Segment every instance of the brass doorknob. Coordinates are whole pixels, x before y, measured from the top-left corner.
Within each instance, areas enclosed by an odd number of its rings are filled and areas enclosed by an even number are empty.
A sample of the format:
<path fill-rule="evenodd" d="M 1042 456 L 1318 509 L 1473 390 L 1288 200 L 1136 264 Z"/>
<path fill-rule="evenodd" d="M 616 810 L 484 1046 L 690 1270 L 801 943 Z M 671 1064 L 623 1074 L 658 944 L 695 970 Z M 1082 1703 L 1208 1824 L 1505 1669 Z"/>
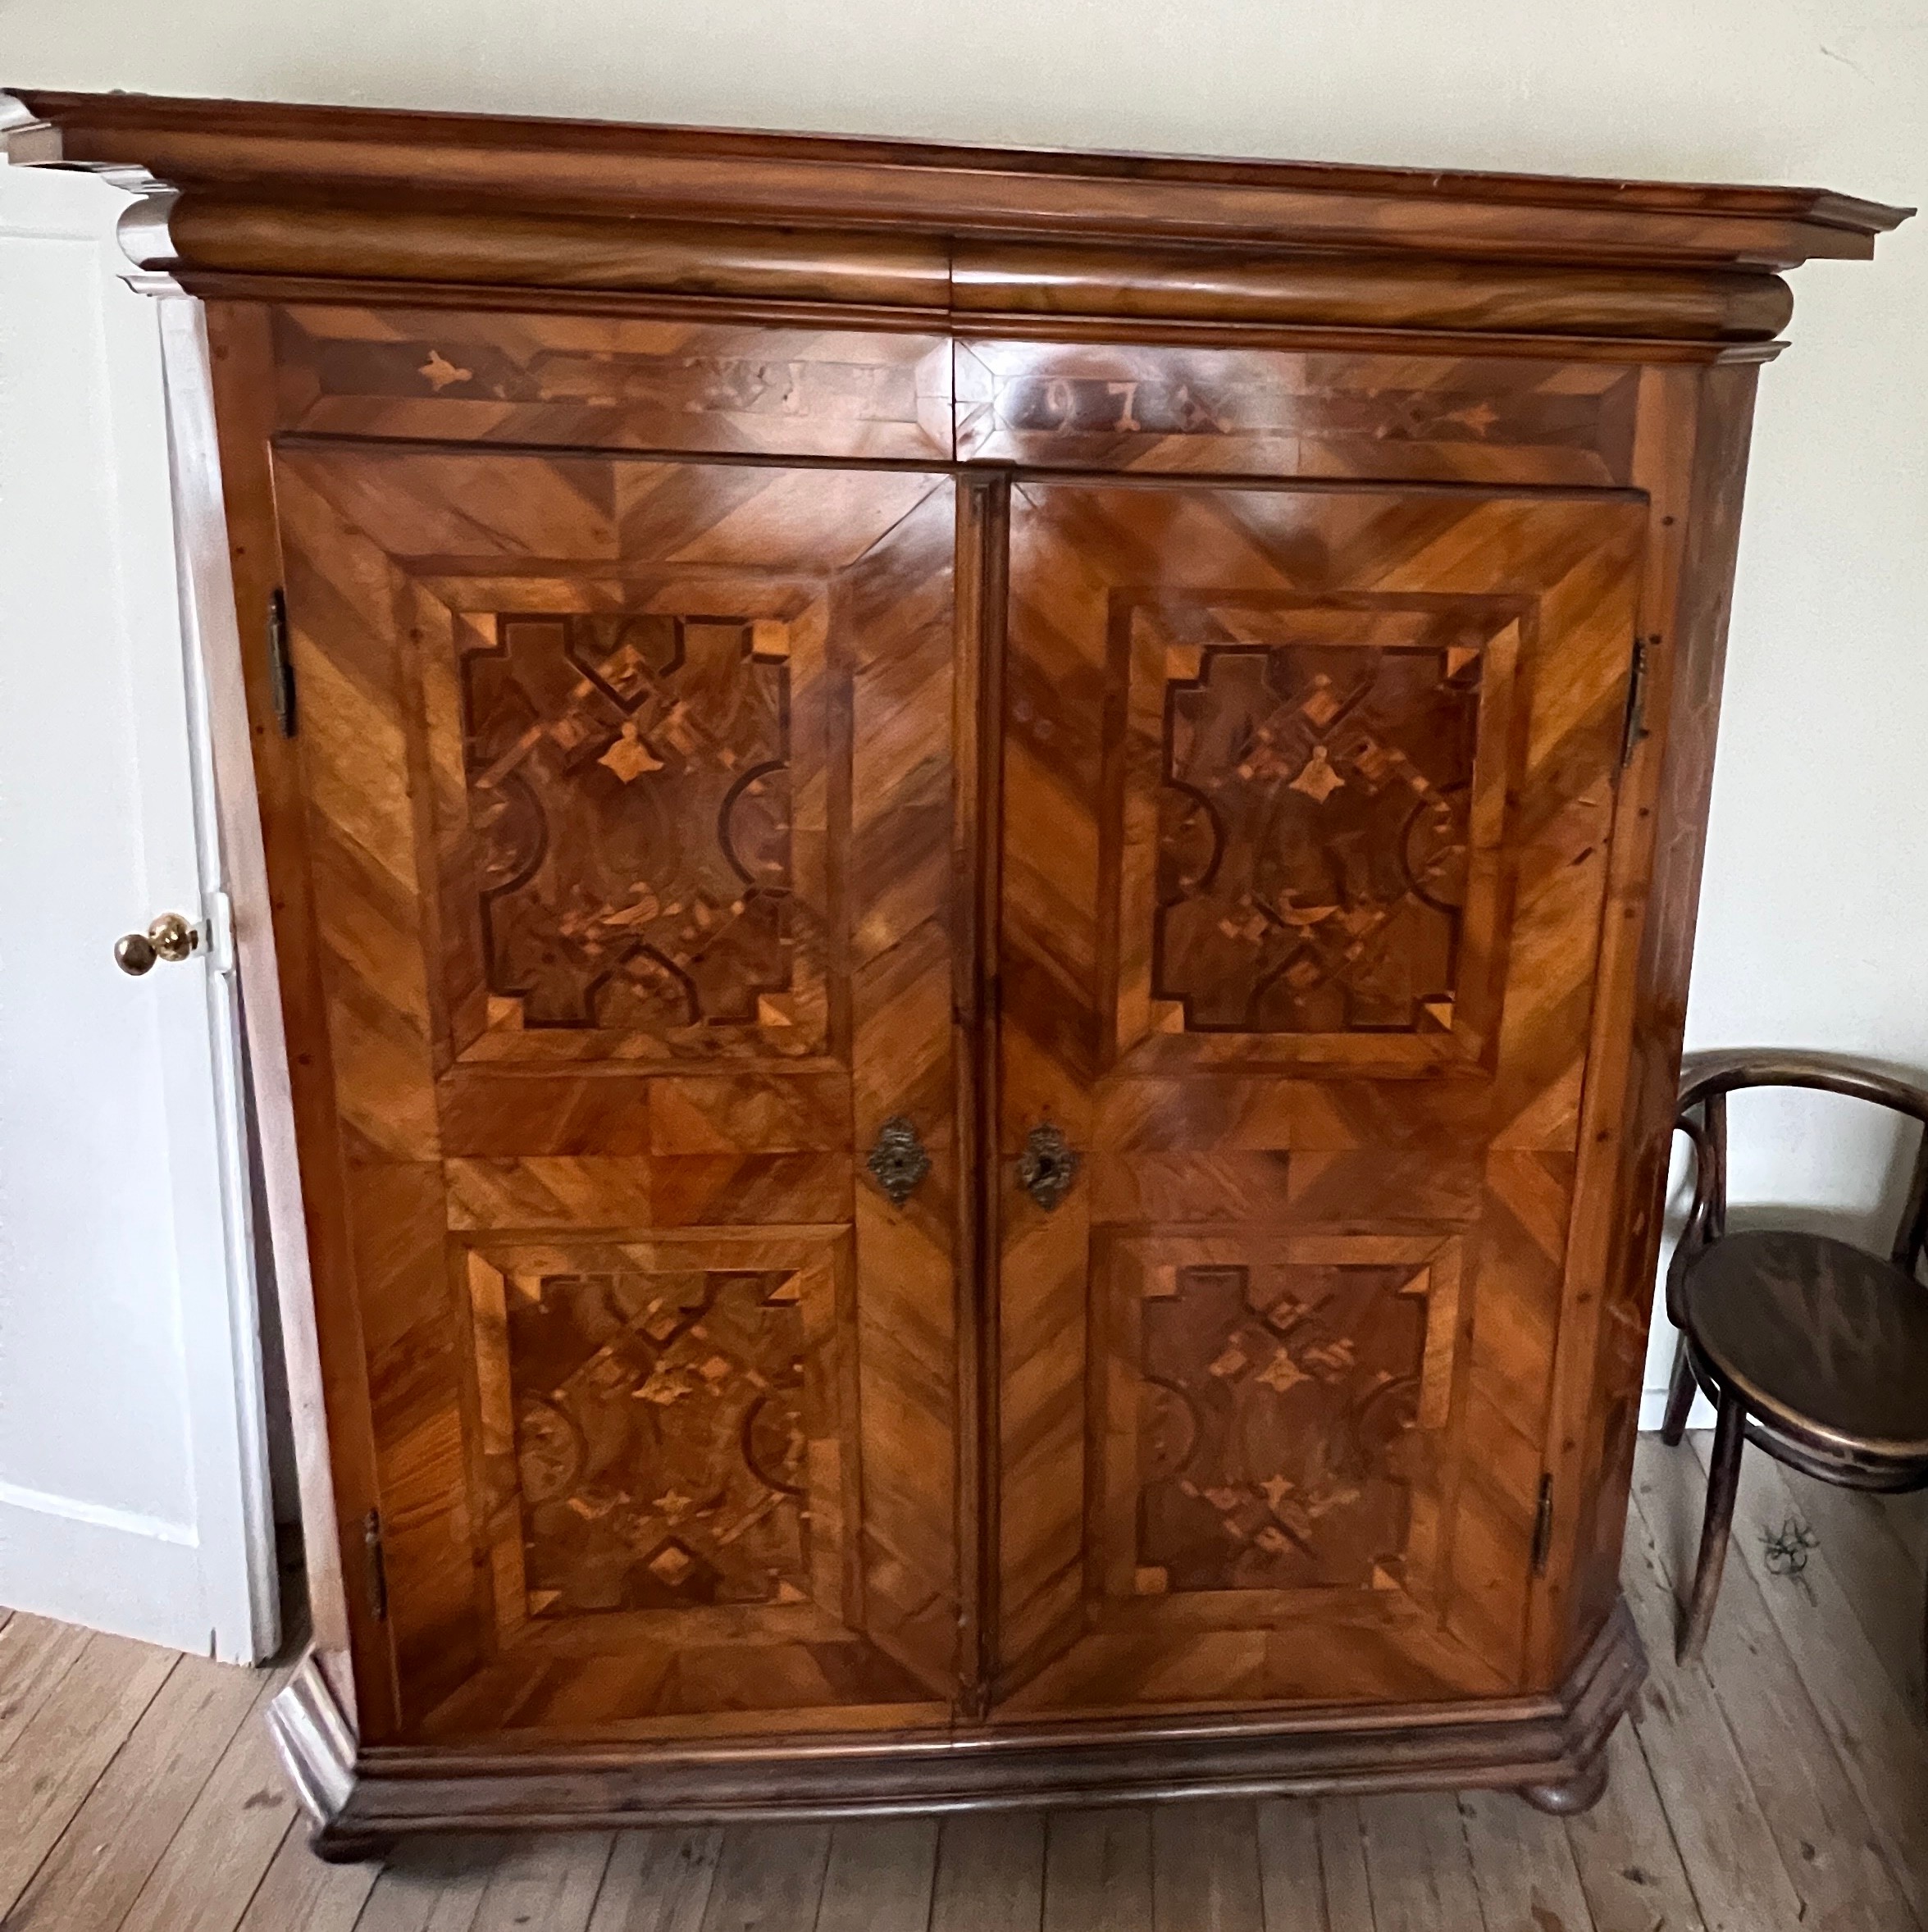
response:
<path fill-rule="evenodd" d="M 199 930 L 180 914 L 168 912 L 155 918 L 144 933 L 127 933 L 116 942 L 113 956 L 121 970 L 131 976 L 142 976 L 150 971 L 158 959 L 175 963 L 186 960 L 199 945 Z"/>

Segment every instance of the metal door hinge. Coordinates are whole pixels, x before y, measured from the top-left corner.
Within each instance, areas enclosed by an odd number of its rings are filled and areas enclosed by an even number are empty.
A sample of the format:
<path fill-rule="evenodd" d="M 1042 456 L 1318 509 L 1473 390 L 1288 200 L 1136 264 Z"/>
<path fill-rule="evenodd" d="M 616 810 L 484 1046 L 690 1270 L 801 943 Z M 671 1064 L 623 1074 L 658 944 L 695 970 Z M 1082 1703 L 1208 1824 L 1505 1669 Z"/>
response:
<path fill-rule="evenodd" d="M 289 651 L 285 600 L 282 589 L 276 587 L 270 595 L 267 622 L 267 643 L 271 695 L 279 728 L 284 738 L 294 736 L 298 722 L 294 669 Z"/>
<path fill-rule="evenodd" d="M 1549 1473 L 1541 1476 L 1532 1546 L 1531 1566 L 1534 1575 L 1544 1574 L 1550 1551 L 1553 1529 L 1553 1478 Z"/>
<path fill-rule="evenodd" d="M 1648 736 L 1644 722 L 1645 687 L 1649 666 L 1651 645 L 1657 644 L 1658 639 L 1636 639 L 1634 645 L 1623 723 L 1623 736 L 1620 750 L 1620 764 L 1624 768 L 1629 763 L 1640 742 Z"/>
<path fill-rule="evenodd" d="M 364 1518 L 363 1530 L 366 1577 L 368 1606 L 371 1617 L 377 1621 L 385 1620 L 388 1612 L 388 1593 L 382 1526 L 379 1510 L 371 1509 Z"/>

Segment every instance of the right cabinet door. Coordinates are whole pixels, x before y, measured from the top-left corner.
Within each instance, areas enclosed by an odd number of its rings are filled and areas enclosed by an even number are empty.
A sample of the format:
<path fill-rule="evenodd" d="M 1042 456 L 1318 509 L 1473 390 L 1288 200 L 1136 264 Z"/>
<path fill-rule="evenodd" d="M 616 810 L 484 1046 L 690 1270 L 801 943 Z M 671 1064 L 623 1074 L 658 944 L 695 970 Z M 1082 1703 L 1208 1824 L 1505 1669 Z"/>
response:
<path fill-rule="evenodd" d="M 1005 689 L 993 1697 L 1005 1716 L 1500 1694 L 1520 1688 L 1552 1360 L 1559 1322 L 1646 511 L 1634 497 L 1353 487 L 1142 486 L 1022 481 L 1014 487 Z"/>

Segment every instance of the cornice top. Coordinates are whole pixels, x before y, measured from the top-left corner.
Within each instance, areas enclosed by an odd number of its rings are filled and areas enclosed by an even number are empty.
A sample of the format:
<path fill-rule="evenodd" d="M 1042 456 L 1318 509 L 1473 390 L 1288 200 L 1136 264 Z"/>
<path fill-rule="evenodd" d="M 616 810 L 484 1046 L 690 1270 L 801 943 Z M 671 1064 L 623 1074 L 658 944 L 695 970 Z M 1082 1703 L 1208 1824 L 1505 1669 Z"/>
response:
<path fill-rule="evenodd" d="M 140 164 L 163 181 L 262 201 L 498 206 L 536 213 L 645 216 L 662 220 L 982 236 L 1207 243 L 1262 253 L 1338 250 L 1369 254 L 1657 268 L 1786 268 L 1812 257 L 1870 257 L 1876 238 L 1913 212 L 1825 190 L 1014 149 L 549 119 L 28 90 L 17 96 L 34 118 L 55 130 L 66 161 Z"/>

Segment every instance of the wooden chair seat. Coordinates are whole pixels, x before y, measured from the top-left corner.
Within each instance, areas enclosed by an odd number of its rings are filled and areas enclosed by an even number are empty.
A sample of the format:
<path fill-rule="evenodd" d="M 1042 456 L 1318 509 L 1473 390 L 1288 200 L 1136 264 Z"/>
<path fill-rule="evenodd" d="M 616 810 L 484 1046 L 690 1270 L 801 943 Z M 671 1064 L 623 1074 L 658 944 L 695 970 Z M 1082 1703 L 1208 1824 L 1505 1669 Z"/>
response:
<path fill-rule="evenodd" d="M 1742 1393 L 1751 1415 L 1794 1434 L 1870 1460 L 1928 1462 L 1928 1290 L 1894 1263 L 1828 1236 L 1765 1229 L 1725 1235 L 1689 1260 L 1682 1283 L 1687 1328 L 1717 1378 Z"/>

